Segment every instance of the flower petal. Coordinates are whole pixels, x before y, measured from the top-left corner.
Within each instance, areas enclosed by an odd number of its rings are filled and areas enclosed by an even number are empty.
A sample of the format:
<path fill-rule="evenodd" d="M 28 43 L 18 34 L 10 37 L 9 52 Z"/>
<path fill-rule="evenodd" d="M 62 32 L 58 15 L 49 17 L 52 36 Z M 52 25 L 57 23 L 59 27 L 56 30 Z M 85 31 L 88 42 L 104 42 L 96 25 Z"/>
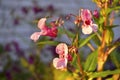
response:
<path fill-rule="evenodd" d="M 47 19 L 45 18 L 43 18 L 39 20 L 38 23 L 38 28 L 42 30 L 45 29 L 46 25 L 45 27 L 45 23 Z"/>
<path fill-rule="evenodd" d="M 53 28 L 46 29 L 47 34 L 46 35 L 46 36 L 55 37 L 57 36 L 57 33 L 58 31 L 56 27 L 51 27 Z M 44 29 L 44 31 L 45 31 L 45 30 Z"/>
<path fill-rule="evenodd" d="M 82 32 L 85 34 L 91 34 L 93 30 L 92 30 L 91 26 L 82 26 Z"/>
<path fill-rule="evenodd" d="M 66 57 L 68 53 L 68 47 L 65 43 L 61 43 L 57 45 L 56 49 L 56 53 L 60 55 L 64 55 Z"/>
<path fill-rule="evenodd" d="M 66 68 L 67 64 L 67 59 L 65 58 L 54 58 L 53 61 L 53 66 L 57 69 L 61 69 Z"/>
<path fill-rule="evenodd" d="M 94 32 L 96 32 L 98 29 L 98 25 L 96 24 L 92 24 L 91 26 Z"/>
<path fill-rule="evenodd" d="M 92 19 L 92 15 L 90 11 L 91 10 L 85 9 L 81 9 L 81 17 L 83 21 L 90 20 Z"/>
<path fill-rule="evenodd" d="M 38 40 L 41 34 L 41 32 L 36 32 L 32 34 L 30 38 L 31 39 L 35 42 Z"/>

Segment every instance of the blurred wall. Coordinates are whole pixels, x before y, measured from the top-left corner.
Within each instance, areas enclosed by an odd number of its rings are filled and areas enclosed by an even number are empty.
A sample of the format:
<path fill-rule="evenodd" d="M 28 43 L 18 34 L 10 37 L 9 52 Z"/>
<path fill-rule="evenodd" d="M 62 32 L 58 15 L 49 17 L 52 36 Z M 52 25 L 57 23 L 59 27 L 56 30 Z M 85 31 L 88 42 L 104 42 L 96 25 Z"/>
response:
<path fill-rule="evenodd" d="M 36 5 L 44 8 L 45 7 L 49 5 L 53 5 L 56 10 L 57 8 L 57 13 L 55 13 L 55 15 L 66 14 L 72 13 L 77 14 L 80 8 L 87 8 L 93 10 L 97 9 L 96 5 L 93 2 L 92 4 L 92 0 L 0 0 L 0 43 L 4 44 L 6 43 L 14 40 L 20 43 L 21 48 L 25 49 L 30 48 L 31 43 L 30 36 L 34 31 L 37 31 L 37 27 L 35 25 L 36 23 L 33 24 L 32 21 L 36 19 L 39 15 L 39 17 L 43 15 L 43 14 L 40 13 L 36 15 L 32 10 L 31 8 L 35 6 Z M 119 37 L 120 32 L 118 33 L 116 33 L 115 36 L 116 38 Z M 119 19 L 115 21 L 117 22 L 115 23 L 119 23 Z M 120 29 L 120 28 L 115 29 L 119 31 Z M 46 15 L 48 15 L 47 13 Z"/>

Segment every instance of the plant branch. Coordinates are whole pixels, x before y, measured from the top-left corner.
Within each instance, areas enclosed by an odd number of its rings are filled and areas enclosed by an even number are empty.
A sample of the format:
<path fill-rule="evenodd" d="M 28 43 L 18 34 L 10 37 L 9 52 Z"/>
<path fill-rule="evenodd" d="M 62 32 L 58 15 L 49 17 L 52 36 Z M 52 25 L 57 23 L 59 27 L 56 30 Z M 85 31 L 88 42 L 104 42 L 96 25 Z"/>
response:
<path fill-rule="evenodd" d="M 81 64 L 81 62 L 80 57 L 78 53 L 76 53 L 77 57 L 78 65 L 80 69 L 80 73 L 83 74 L 84 74 Z"/>
<path fill-rule="evenodd" d="M 94 47 L 89 43 L 87 43 L 87 46 L 93 51 L 95 51 Z"/>
<path fill-rule="evenodd" d="M 95 33 L 101 42 L 102 42 L 102 37 L 101 39 L 100 33 L 99 35 L 96 31 Z"/>

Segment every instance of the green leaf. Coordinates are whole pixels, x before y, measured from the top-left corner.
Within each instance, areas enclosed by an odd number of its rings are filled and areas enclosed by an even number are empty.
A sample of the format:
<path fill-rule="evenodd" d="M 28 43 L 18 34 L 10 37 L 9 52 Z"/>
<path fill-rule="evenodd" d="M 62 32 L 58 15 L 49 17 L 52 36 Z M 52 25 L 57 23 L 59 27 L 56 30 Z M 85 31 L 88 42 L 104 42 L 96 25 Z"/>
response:
<path fill-rule="evenodd" d="M 115 69 L 117 70 L 111 71 L 110 70 L 99 72 L 95 72 L 89 75 L 89 76 L 91 79 L 99 77 L 105 77 L 109 75 L 118 74 L 120 74 L 120 69 Z"/>
<path fill-rule="evenodd" d="M 46 45 L 44 44 L 52 45 L 56 45 L 60 42 L 54 41 L 41 41 L 36 44 L 38 45 Z"/>
<path fill-rule="evenodd" d="M 120 6 L 117 6 L 113 8 L 109 8 L 105 9 L 106 16 L 107 15 L 111 13 L 111 12 L 115 10 L 119 10 L 120 8 Z"/>
<path fill-rule="evenodd" d="M 26 59 L 22 58 L 20 58 L 21 63 L 23 67 L 28 67 L 29 65 L 29 64 Z"/>
<path fill-rule="evenodd" d="M 92 39 L 97 46 L 101 45 L 100 44 L 100 41 L 97 36 L 97 35 L 92 38 Z"/>
<path fill-rule="evenodd" d="M 98 53 L 97 55 L 98 50 L 96 50 L 90 54 L 89 55 L 87 58 L 87 59 L 84 65 L 84 70 L 87 72 L 94 71 L 96 69 L 97 63 L 97 57 Z"/>
<path fill-rule="evenodd" d="M 87 44 L 96 34 L 93 34 L 89 36 L 85 39 L 80 39 L 79 43 L 79 45 L 80 43 L 79 48 Z"/>
<path fill-rule="evenodd" d="M 115 6 L 117 7 L 112 8 L 112 10 L 119 10 L 120 8 L 120 6 Z"/>
<path fill-rule="evenodd" d="M 98 22 L 99 24 L 103 24 L 105 20 L 105 18 L 101 16 Z"/>
<path fill-rule="evenodd" d="M 28 68 L 29 68 L 29 71 L 33 73 L 35 69 L 35 66 L 32 64 L 30 64 Z"/>
<path fill-rule="evenodd" d="M 73 76 L 67 71 L 62 71 L 55 69 L 53 70 L 54 76 L 53 75 L 54 79 L 55 80 L 66 80 L 70 77 L 70 79 L 67 80 L 69 80 L 75 80 L 71 77 Z"/>
<path fill-rule="evenodd" d="M 74 52 L 72 56 L 73 56 L 73 59 L 71 63 L 74 67 L 77 66 L 77 56 L 75 54 Z"/>
<path fill-rule="evenodd" d="M 112 78 L 108 78 L 105 80 L 115 80 Z"/>
<path fill-rule="evenodd" d="M 105 26 L 106 29 L 110 29 L 115 28 L 120 26 L 118 25 L 112 25 L 110 26 Z"/>
<path fill-rule="evenodd" d="M 117 52 L 116 50 L 114 51 L 110 54 L 110 57 L 112 61 L 116 66 L 118 68 L 120 68 L 120 56 L 119 52 Z"/>

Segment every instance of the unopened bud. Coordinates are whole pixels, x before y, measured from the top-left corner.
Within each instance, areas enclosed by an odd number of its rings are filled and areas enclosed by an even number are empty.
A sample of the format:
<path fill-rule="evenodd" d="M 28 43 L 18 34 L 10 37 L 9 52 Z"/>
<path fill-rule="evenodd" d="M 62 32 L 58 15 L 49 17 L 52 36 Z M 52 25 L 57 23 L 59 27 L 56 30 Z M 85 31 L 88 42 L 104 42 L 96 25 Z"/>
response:
<path fill-rule="evenodd" d="M 68 56 L 68 61 L 72 61 L 72 57 L 69 53 Z"/>
<path fill-rule="evenodd" d="M 93 15 L 95 18 L 99 18 L 99 14 L 98 10 L 94 10 Z"/>

